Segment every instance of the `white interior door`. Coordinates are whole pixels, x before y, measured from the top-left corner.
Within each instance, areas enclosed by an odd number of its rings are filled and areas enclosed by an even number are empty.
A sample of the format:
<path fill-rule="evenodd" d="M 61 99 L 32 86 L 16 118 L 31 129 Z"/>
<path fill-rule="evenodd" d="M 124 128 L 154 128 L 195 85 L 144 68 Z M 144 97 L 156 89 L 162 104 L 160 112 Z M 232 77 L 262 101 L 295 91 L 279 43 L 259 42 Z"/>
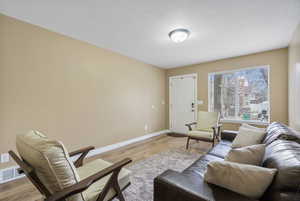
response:
<path fill-rule="evenodd" d="M 196 120 L 197 116 L 197 77 L 196 73 L 195 74 L 187 75 L 170 77 L 169 81 L 170 101 L 169 99 L 170 107 L 169 105 L 170 113 L 170 131 L 178 133 L 187 133 L 188 129 L 185 125 L 186 123 L 190 123 Z"/>

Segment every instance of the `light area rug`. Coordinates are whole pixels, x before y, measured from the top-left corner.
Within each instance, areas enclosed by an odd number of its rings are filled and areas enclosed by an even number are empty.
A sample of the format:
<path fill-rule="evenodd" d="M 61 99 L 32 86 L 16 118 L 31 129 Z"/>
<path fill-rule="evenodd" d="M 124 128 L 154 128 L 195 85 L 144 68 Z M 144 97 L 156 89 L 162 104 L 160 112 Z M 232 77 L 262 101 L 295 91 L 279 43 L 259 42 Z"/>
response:
<path fill-rule="evenodd" d="M 153 182 L 154 178 L 165 171 L 165 170 L 170 169 L 180 172 L 189 166 L 201 156 L 204 152 L 193 152 L 185 150 L 182 146 L 181 148 L 174 149 L 154 155 L 144 160 L 137 162 L 131 166 L 127 167 L 132 173 L 130 178 L 131 180 L 131 184 L 124 192 L 124 196 L 126 201 L 153 201 Z M 118 199 L 114 199 L 113 201 L 118 201 Z"/>

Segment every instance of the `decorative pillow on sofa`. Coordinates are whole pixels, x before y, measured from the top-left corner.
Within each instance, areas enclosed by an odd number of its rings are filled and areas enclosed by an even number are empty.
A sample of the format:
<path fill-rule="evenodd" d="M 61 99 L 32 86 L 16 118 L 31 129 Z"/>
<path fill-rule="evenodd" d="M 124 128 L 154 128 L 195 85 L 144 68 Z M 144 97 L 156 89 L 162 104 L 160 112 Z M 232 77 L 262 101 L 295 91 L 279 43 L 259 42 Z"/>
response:
<path fill-rule="evenodd" d="M 206 182 L 214 184 L 233 191 L 251 198 L 258 199 L 262 196 L 268 187 L 271 183 L 277 171 L 276 169 L 264 168 L 262 167 L 225 161 L 213 161 L 208 164 L 204 179 Z"/>
<path fill-rule="evenodd" d="M 240 148 L 232 149 L 229 152 L 225 158 L 225 161 L 235 162 L 244 164 L 255 165 L 259 166 L 262 162 L 264 157 L 265 151 L 265 145 L 263 144 L 260 144 L 256 145 L 252 145 Z"/>
<path fill-rule="evenodd" d="M 233 147 L 231 148 L 238 148 L 251 145 L 260 144 L 263 139 L 265 135 L 265 131 L 261 131 L 257 129 L 253 129 L 241 126 L 239 129 L 238 133 L 233 142 L 231 146 Z"/>
<path fill-rule="evenodd" d="M 266 132 L 266 128 L 262 128 L 253 126 L 245 123 L 244 122 L 241 126 L 245 128 L 252 129 L 259 131 Z"/>

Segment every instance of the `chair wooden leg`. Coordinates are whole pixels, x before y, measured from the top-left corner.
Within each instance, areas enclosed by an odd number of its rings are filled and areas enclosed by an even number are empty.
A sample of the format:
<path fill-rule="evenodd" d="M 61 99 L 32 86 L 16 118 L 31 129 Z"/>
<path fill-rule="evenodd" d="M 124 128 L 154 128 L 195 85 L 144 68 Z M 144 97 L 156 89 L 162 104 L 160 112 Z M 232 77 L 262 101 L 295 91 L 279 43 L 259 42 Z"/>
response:
<path fill-rule="evenodd" d="M 189 145 L 190 137 L 187 137 L 186 149 L 188 149 Z"/>
<path fill-rule="evenodd" d="M 115 190 L 117 195 L 115 196 L 121 201 L 125 201 L 125 199 L 120 188 L 118 181 L 118 177 L 120 170 L 121 172 L 121 167 L 120 169 L 118 169 L 114 172 L 105 185 L 102 191 L 99 195 L 97 199 L 97 201 L 103 201 L 108 192 L 111 187 Z"/>
<path fill-rule="evenodd" d="M 215 141 L 215 139 L 213 139 L 212 143 L 212 147 L 214 147 Z"/>
<path fill-rule="evenodd" d="M 114 185 L 114 190 L 115 190 L 117 194 L 117 198 L 121 201 L 125 201 L 125 199 L 119 185 L 117 181 Z"/>

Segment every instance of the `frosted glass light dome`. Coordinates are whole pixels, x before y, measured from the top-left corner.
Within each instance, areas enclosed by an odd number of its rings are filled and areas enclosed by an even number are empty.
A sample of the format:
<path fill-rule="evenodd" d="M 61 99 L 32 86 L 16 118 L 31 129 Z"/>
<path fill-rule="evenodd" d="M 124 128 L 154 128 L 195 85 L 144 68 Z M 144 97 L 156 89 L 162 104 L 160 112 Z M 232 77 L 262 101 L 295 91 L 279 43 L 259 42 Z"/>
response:
<path fill-rule="evenodd" d="M 170 39 L 174 42 L 177 43 L 183 42 L 184 41 L 188 38 L 190 34 L 189 30 L 185 29 L 176 29 L 172 31 L 169 34 Z"/>

